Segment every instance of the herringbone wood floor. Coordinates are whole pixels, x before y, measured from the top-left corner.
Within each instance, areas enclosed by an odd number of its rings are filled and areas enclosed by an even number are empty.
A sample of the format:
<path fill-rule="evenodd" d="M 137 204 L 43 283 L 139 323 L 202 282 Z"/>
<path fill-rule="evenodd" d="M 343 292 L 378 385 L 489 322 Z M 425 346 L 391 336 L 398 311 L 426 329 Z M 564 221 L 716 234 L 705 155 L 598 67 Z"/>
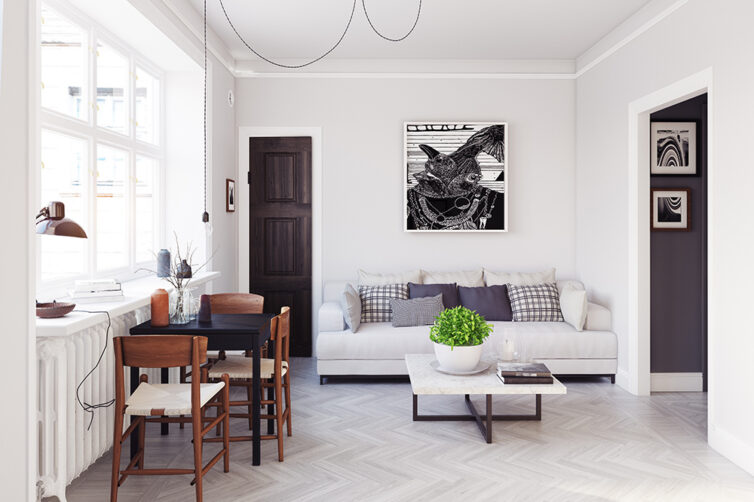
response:
<path fill-rule="evenodd" d="M 543 422 L 495 422 L 493 444 L 485 444 L 473 422 L 411 422 L 411 391 L 408 383 L 334 383 L 319 387 L 313 359 L 293 360 L 293 436 L 285 440 L 285 463 L 277 462 L 275 441 L 262 442 L 263 466 L 250 467 L 251 450 L 250 443 L 232 443 L 230 474 L 215 467 L 205 479 L 205 501 L 399 501 L 403 500 L 588 501 L 711 501 L 754 500 L 754 479 L 708 447 L 706 443 L 706 395 L 699 393 L 659 394 L 639 399 L 605 380 L 567 381 L 567 396 L 543 396 Z M 119 490 L 121 501 L 192 501 L 194 492 L 188 476 L 129 478 Z M 147 435 L 147 467 L 192 465 L 191 429 L 172 428 L 170 436 L 162 438 L 156 425 Z M 108 499 L 111 457 L 107 454 L 71 484 L 67 493 L 69 501 L 103 501 Z M 421 412 L 466 413 L 461 397 L 424 397 L 420 400 Z M 501 397 L 495 401 L 495 413 L 530 412 L 534 398 Z M 240 434 L 244 433 L 244 420 L 234 419 L 231 426 Z M 216 451 L 214 444 L 205 448 L 205 462 Z"/>

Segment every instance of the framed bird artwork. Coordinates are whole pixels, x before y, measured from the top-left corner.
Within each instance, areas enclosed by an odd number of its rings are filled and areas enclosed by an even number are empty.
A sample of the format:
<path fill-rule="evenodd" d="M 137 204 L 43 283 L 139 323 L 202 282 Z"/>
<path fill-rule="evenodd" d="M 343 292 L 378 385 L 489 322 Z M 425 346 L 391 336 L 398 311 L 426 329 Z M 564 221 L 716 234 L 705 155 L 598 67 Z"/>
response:
<path fill-rule="evenodd" d="M 508 232 L 508 123 L 444 122 L 405 122 L 404 127 L 404 230 L 409 232 Z"/>

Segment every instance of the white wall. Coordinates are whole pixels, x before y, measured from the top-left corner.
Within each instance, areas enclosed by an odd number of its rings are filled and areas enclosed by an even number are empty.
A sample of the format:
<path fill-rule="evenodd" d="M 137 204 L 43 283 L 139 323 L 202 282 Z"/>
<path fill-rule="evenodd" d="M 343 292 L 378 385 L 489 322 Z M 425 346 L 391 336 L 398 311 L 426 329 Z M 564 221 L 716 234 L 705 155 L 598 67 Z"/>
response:
<path fill-rule="evenodd" d="M 355 277 L 358 267 L 379 272 L 414 268 L 437 269 L 473 269 L 481 266 L 502 270 L 536 270 L 555 265 L 561 278 L 575 276 L 575 223 L 574 219 L 575 135 L 574 81 L 563 80 L 319 78 L 237 79 L 237 126 L 322 127 L 323 148 L 322 271 L 323 281 Z M 403 233 L 403 122 L 415 120 L 508 121 L 509 127 L 510 232 L 506 234 L 411 234 Z"/>
<path fill-rule="evenodd" d="M 4 215 L 3 230 L 4 245 L 0 247 L 0 260 L 5 286 L 0 289 L 0 303 L 3 307 L 3 349 L 5 354 L 3 374 L 14 379 L 14 384 L 5 386 L 3 394 L 4 402 L 12 403 L 12 411 L 3 413 L 0 441 L 6 453 L 0 461 L 0 482 L 3 500 L 33 500 L 36 494 L 31 488 L 34 443 L 30 443 L 35 417 L 30 414 L 30 390 L 36 387 L 29 358 L 33 350 L 31 330 L 34 261 L 28 258 L 35 255 L 31 245 L 33 218 L 29 195 L 29 171 L 32 167 L 29 154 L 29 128 L 28 89 L 33 88 L 29 83 L 28 53 L 29 33 L 29 7 L 26 2 L 12 1 L 4 4 L 2 36 L 2 66 L 0 76 L 0 168 L 3 181 L 0 185 L 0 214 Z"/>
<path fill-rule="evenodd" d="M 630 243 L 626 227 L 628 219 L 628 107 L 631 102 L 707 68 L 712 67 L 714 85 L 710 97 L 713 107 L 709 116 L 716 132 L 709 138 L 714 150 L 710 152 L 710 187 L 709 253 L 713 260 L 710 270 L 709 335 L 710 396 L 708 433 L 711 445 L 754 474 L 754 400 L 740 394 L 740 385 L 748 379 L 754 344 L 749 316 L 751 295 L 748 290 L 754 276 L 750 264 L 754 249 L 754 226 L 746 225 L 754 183 L 750 147 L 754 131 L 754 68 L 746 55 L 754 45 L 754 31 L 750 28 L 754 14 L 754 3 L 749 0 L 727 0 L 720 2 L 690 0 L 687 4 L 580 77 L 577 82 L 577 252 L 579 273 L 594 295 L 610 306 L 613 312 L 614 328 L 619 337 L 619 363 L 621 371 L 628 371 L 628 250 Z"/>

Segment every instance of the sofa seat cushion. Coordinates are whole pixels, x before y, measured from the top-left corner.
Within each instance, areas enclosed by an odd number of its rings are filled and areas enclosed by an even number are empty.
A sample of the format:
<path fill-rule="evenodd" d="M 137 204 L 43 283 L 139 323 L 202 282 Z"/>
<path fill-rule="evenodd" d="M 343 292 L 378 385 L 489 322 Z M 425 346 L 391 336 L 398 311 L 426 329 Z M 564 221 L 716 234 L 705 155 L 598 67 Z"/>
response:
<path fill-rule="evenodd" d="M 494 326 L 493 332 L 485 343 L 484 350 L 489 356 L 498 352 L 504 339 L 511 339 L 518 349 L 524 348 L 533 359 L 617 359 L 617 336 L 609 331 L 577 331 L 570 325 L 564 322 L 509 322 L 497 321 L 490 323 Z M 393 328 L 390 322 L 362 324 L 355 335 L 348 330 L 319 333 L 317 341 L 317 358 L 324 360 L 358 360 L 403 359 L 406 353 L 433 353 L 432 343 L 429 339 L 429 326 Z"/>
<path fill-rule="evenodd" d="M 390 322 L 362 324 L 356 334 L 346 330 L 339 332 L 320 333 L 317 342 L 317 358 L 325 359 L 403 359 L 406 353 L 431 353 L 433 349 L 429 336 L 430 326 L 420 326 L 393 328 Z"/>

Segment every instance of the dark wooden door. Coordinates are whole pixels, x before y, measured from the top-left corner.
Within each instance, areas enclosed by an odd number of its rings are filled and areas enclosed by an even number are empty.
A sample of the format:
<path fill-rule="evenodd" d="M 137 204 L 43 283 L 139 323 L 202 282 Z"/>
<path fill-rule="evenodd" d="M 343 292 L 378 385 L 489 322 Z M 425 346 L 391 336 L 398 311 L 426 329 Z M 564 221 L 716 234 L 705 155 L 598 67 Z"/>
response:
<path fill-rule="evenodd" d="M 250 194 L 250 292 L 264 295 L 264 312 L 279 313 L 281 306 L 290 306 L 292 315 L 291 332 L 291 356 L 311 356 L 312 348 L 311 274 L 312 266 L 311 241 L 311 202 L 312 198 L 311 165 L 311 137 L 277 137 L 272 138 L 250 138 L 250 161 L 249 172 Z"/>

